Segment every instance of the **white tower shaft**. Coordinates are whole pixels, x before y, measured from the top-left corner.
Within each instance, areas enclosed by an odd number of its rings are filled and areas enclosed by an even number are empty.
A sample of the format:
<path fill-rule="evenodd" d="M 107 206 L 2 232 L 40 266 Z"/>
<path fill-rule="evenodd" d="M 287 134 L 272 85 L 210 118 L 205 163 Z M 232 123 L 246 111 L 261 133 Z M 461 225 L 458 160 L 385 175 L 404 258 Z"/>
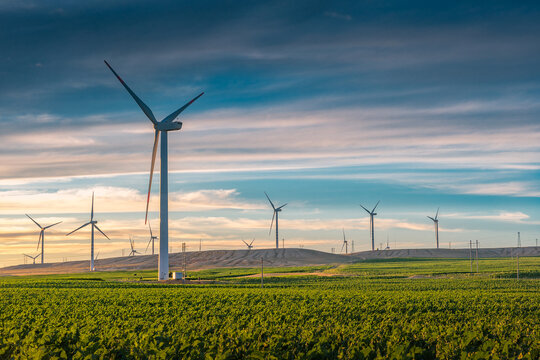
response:
<path fill-rule="evenodd" d="M 46 231 L 42 230 L 41 249 L 41 264 L 44 264 L 44 237 L 45 232 Z M 34 265 L 35 263 L 35 258 L 34 260 Z"/>
<path fill-rule="evenodd" d="M 435 222 L 436 239 L 436 244 L 438 250 L 439 248 L 439 236 L 438 221 Z"/>
<path fill-rule="evenodd" d="M 91 226 L 91 253 L 90 266 L 90 270 L 91 272 L 94 271 L 94 224 L 92 221 Z"/>
<path fill-rule="evenodd" d="M 160 230 L 159 253 L 159 263 L 158 268 L 159 276 L 159 280 L 168 280 L 169 276 L 168 232 L 168 142 L 166 130 L 161 132 L 160 171 Z"/>
<path fill-rule="evenodd" d="M 372 251 L 374 250 L 374 246 L 375 242 L 374 237 L 374 216 L 372 212 L 370 215 L 370 229 L 371 235 L 372 247 Z"/>
<path fill-rule="evenodd" d="M 280 248 L 279 247 L 279 243 L 278 228 L 278 216 L 279 212 L 277 211 L 275 211 L 276 229 L 276 249 Z"/>

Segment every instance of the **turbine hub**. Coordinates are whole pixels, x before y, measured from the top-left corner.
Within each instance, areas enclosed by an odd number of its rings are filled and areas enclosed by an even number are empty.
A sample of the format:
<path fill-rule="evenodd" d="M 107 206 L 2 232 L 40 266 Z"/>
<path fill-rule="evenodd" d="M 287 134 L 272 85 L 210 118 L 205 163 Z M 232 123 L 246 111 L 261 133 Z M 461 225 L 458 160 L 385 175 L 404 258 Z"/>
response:
<path fill-rule="evenodd" d="M 154 125 L 154 128 L 159 131 L 176 131 L 181 129 L 182 127 L 182 122 L 178 121 L 165 122 L 161 121 L 163 122 L 159 122 Z"/>

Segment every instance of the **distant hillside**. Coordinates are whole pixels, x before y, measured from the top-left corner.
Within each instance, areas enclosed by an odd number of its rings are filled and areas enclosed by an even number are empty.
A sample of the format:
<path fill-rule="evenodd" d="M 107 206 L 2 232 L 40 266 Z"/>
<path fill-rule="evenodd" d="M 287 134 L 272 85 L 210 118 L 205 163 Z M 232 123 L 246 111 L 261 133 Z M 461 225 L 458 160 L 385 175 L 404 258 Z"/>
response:
<path fill-rule="evenodd" d="M 342 264 L 374 259 L 407 258 L 469 258 L 469 249 L 403 249 L 359 252 L 347 255 L 332 254 L 315 250 L 290 248 L 292 249 L 231 250 L 219 250 L 185 253 L 189 270 L 230 267 L 259 267 L 261 256 L 265 261 L 265 266 L 279 267 L 336 264 Z M 89 268 L 89 260 L 76 261 L 30 265 L 20 265 L 2 268 L 0 270 L 0 275 L 22 275 L 61 274 L 87 272 Z M 96 270 L 100 271 L 135 270 L 148 270 L 157 269 L 158 255 L 140 255 L 142 256 L 108 258 L 96 260 Z M 509 257 L 516 254 L 517 248 L 480 248 L 478 257 L 487 258 Z M 183 256 L 181 253 L 174 253 L 169 256 L 171 270 L 181 269 Z M 540 256 L 540 248 L 532 247 L 519 248 L 520 256 Z"/>
<path fill-rule="evenodd" d="M 217 250 L 197 252 L 186 252 L 188 268 L 192 270 L 197 269 L 232 267 L 260 267 L 261 257 L 264 258 L 265 266 L 299 266 L 333 264 L 339 264 L 353 261 L 350 256 L 333 254 L 309 249 L 290 249 L 234 250 Z M 12 266 L 0 269 L 0 275 L 56 274 L 86 272 L 89 270 L 89 260 L 84 261 L 73 261 L 67 262 Z M 146 270 L 157 269 L 158 263 L 158 255 L 140 255 L 142 256 L 108 258 L 96 260 L 95 265 L 97 271 L 134 270 Z M 174 253 L 169 256 L 170 269 L 181 269 L 183 257 L 182 253 Z"/>
<path fill-rule="evenodd" d="M 381 259 L 390 258 L 468 258 L 470 253 L 470 249 L 392 249 L 394 250 L 371 251 L 357 252 L 350 255 L 352 257 L 357 261 L 360 260 Z M 479 258 L 490 258 L 511 257 L 518 253 L 522 256 L 540 256 L 540 247 L 523 247 L 518 249 L 514 248 L 479 248 L 478 253 Z M 475 255 L 475 249 L 472 250 L 473 258 Z"/>

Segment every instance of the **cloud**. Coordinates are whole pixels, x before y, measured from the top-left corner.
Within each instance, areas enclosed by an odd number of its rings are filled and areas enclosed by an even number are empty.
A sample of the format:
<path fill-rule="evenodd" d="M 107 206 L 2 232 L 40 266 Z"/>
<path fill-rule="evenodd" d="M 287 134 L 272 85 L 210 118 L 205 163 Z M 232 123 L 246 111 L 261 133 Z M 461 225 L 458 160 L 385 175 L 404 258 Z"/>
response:
<path fill-rule="evenodd" d="M 500 211 L 496 214 L 481 215 L 473 213 L 453 213 L 445 214 L 445 217 L 452 218 L 474 220 L 482 220 L 489 221 L 506 222 L 513 223 L 538 225 L 540 222 L 536 221 L 531 221 L 529 215 L 519 211 L 515 212 L 505 211 Z"/>
<path fill-rule="evenodd" d="M 65 213 L 78 214 L 85 214 L 90 212 L 92 192 L 95 192 L 95 211 L 103 213 L 118 213 L 145 212 L 146 196 L 135 189 L 123 187 L 105 186 L 96 186 L 91 188 L 80 188 L 43 192 L 31 190 L 16 190 L 0 191 L 1 200 L 0 209 L 0 214 L 22 214 L 26 213 L 39 214 L 61 214 Z M 169 206 L 171 210 L 205 211 L 215 209 L 254 210 L 262 208 L 262 204 L 253 204 L 238 199 L 239 193 L 234 189 L 204 189 L 191 192 L 169 192 Z M 154 194 L 151 198 L 151 210 L 159 210 L 159 194 Z"/>

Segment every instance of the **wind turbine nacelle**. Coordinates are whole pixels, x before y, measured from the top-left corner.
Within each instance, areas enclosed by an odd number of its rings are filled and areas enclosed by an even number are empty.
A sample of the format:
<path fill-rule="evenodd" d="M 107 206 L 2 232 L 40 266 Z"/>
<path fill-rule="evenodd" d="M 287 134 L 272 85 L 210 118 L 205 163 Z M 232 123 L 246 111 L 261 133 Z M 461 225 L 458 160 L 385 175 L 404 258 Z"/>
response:
<path fill-rule="evenodd" d="M 376 213 L 371 214 L 374 216 L 375 216 L 378 214 Z"/>
<path fill-rule="evenodd" d="M 155 125 L 155 129 L 161 131 L 176 131 L 181 129 L 182 127 L 182 122 L 176 121 L 173 121 L 169 122 L 159 122 Z"/>

